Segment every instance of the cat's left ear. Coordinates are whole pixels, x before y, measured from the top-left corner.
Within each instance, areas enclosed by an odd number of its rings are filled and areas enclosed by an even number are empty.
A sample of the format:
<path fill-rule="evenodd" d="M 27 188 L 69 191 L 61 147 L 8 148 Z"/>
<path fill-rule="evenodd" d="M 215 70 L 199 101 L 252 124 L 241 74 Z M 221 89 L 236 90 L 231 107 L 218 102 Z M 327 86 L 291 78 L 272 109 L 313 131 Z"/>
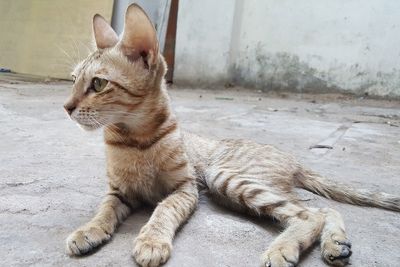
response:
<path fill-rule="evenodd" d="M 120 43 L 122 52 L 131 60 L 134 61 L 142 57 L 146 65 L 150 67 L 157 63 L 159 50 L 156 31 L 151 21 L 143 9 L 136 4 L 131 4 L 126 11 L 124 29 Z"/>
<path fill-rule="evenodd" d="M 99 49 L 103 49 L 112 47 L 116 45 L 118 41 L 118 37 L 114 30 L 112 28 L 102 16 L 98 14 L 96 14 L 93 18 L 93 28 L 94 36 L 97 48 Z"/>

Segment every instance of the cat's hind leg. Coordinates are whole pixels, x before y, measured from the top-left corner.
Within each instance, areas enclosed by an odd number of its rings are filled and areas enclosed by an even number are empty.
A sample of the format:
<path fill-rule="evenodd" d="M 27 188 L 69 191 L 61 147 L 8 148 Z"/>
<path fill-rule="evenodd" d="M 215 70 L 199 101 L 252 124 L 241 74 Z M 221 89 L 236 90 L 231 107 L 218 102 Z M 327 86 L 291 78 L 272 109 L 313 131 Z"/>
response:
<path fill-rule="evenodd" d="M 346 235 L 345 230 L 344 223 L 340 213 L 335 210 L 329 208 L 325 208 L 320 210 L 326 215 L 326 220 L 321 236 L 321 250 L 322 256 L 326 262 L 331 265 L 340 266 L 344 266 L 349 263 L 349 259 L 352 254 L 351 248 L 351 244 Z"/>
<path fill-rule="evenodd" d="M 210 193 L 218 196 L 219 201 L 224 198 L 228 201 L 241 206 L 256 214 L 273 217 L 283 224 L 286 228 L 270 245 L 266 252 L 262 256 L 263 266 L 276 267 L 295 266 L 299 259 L 300 253 L 310 247 L 319 237 L 323 228 L 325 220 L 325 215 L 318 210 L 306 208 L 290 198 L 291 195 L 280 191 L 273 187 L 262 184 L 256 179 L 252 179 L 248 177 L 243 177 L 227 171 L 221 174 L 211 183 L 209 182 Z"/>
<path fill-rule="evenodd" d="M 79 228 L 68 237 L 66 241 L 66 250 L 69 255 L 74 256 L 82 255 L 87 253 L 110 239 L 116 228 L 119 223 L 128 216 L 135 203 L 127 203 L 118 191 L 111 190 L 104 199 L 96 215 L 92 220 Z"/>
<path fill-rule="evenodd" d="M 263 263 L 268 267 L 288 266 L 292 267 L 296 265 L 299 259 L 300 253 L 310 247 L 319 237 L 324 223 L 324 214 L 319 213 L 292 203 L 288 203 L 272 211 L 268 211 L 264 214 L 279 218 L 286 228 L 270 245 L 266 252 L 262 256 Z"/>

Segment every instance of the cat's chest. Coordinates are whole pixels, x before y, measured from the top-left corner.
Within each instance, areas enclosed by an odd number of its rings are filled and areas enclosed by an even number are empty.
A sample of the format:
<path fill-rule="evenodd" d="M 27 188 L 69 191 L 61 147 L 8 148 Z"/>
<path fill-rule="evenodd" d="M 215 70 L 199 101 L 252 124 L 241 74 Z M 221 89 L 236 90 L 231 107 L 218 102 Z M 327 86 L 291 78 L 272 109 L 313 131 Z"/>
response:
<path fill-rule="evenodd" d="M 165 184 L 160 176 L 160 165 L 155 155 L 147 154 L 143 152 L 139 153 L 135 153 L 135 151 L 114 150 L 110 151 L 107 151 L 107 171 L 110 182 L 112 186 L 117 188 L 126 195 L 145 200 L 149 200 L 162 199 L 166 192 Z"/>

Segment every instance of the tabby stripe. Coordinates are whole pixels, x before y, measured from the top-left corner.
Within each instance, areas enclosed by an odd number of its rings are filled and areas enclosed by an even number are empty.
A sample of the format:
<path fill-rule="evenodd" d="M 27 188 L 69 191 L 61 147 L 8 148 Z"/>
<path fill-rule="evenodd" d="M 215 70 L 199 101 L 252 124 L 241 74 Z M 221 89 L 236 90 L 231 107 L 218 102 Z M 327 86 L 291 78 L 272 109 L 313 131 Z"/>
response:
<path fill-rule="evenodd" d="M 305 247 L 306 247 L 304 243 L 300 241 L 299 241 L 298 245 L 300 253 L 301 252 L 303 252 Z"/>
<path fill-rule="evenodd" d="M 159 141 L 166 136 L 172 132 L 177 129 L 177 124 L 175 121 L 174 123 L 168 126 L 165 130 L 154 137 L 153 139 L 146 142 L 140 142 L 136 140 L 132 139 L 129 139 L 124 141 L 106 140 L 106 144 L 109 145 L 119 147 L 128 147 L 135 148 L 141 150 L 146 150 L 150 148 Z"/>
<path fill-rule="evenodd" d="M 219 149 L 221 148 L 217 145 L 218 146 L 214 146 L 209 152 L 209 155 L 214 155 L 218 149 Z"/>
<path fill-rule="evenodd" d="M 232 175 L 225 179 L 221 187 L 220 188 L 221 194 L 225 196 L 227 196 L 227 188 L 229 184 L 229 183 L 236 175 L 237 174 L 232 174 Z"/>
<path fill-rule="evenodd" d="M 244 191 L 240 193 L 239 196 L 239 203 L 243 205 L 243 206 L 247 206 L 246 200 L 245 197 L 245 193 Z"/>
<path fill-rule="evenodd" d="M 188 182 L 190 181 L 187 180 L 183 180 L 178 182 L 175 184 L 175 190 L 177 190 L 181 188 L 182 186 Z"/>
<path fill-rule="evenodd" d="M 240 168 L 240 172 L 242 172 L 248 174 L 248 171 L 251 169 L 260 168 L 260 167 L 265 169 L 266 165 L 265 167 L 265 164 L 251 164 L 244 166 L 241 170 Z"/>
<path fill-rule="evenodd" d="M 268 214 L 272 214 L 273 210 L 280 207 L 284 206 L 289 202 L 285 200 L 283 200 L 275 203 L 267 204 L 260 207 L 260 210 L 264 213 Z"/>
<path fill-rule="evenodd" d="M 182 216 L 181 211 L 178 209 L 181 209 L 180 205 L 179 205 L 173 201 L 170 205 L 171 205 L 174 210 L 179 213 L 180 216 Z"/>
<path fill-rule="evenodd" d="M 187 166 L 187 161 L 183 162 L 182 162 L 167 170 L 169 172 L 177 171 Z"/>
<path fill-rule="evenodd" d="M 230 154 L 226 157 L 221 159 L 218 163 L 221 167 L 222 166 L 227 163 L 233 160 L 234 159 L 240 159 L 249 152 L 246 150 L 229 150 Z"/>
<path fill-rule="evenodd" d="M 106 104 L 111 104 L 127 107 L 131 110 L 132 110 L 139 106 L 142 103 L 133 103 L 135 104 L 129 103 L 124 102 L 122 101 L 117 100 L 109 102 Z"/>
<path fill-rule="evenodd" d="M 235 155 L 233 153 L 224 158 L 220 159 L 219 163 L 218 161 L 219 166 L 222 166 L 227 163 L 230 162 Z"/>
<path fill-rule="evenodd" d="M 111 192 L 113 193 L 108 193 L 108 195 L 113 196 L 119 199 L 119 201 L 131 209 L 132 209 L 132 207 L 130 203 L 120 194 L 116 192 Z"/>
<path fill-rule="evenodd" d="M 295 216 L 303 220 L 307 220 L 308 218 L 308 214 L 307 210 L 301 210 L 303 211 L 299 211 L 298 214 L 297 212 Z"/>
<path fill-rule="evenodd" d="M 264 175 L 267 173 L 267 170 L 259 171 L 244 171 L 240 170 L 239 172 L 244 174 L 247 175 L 251 176 Z"/>
<path fill-rule="evenodd" d="M 247 149 L 240 149 L 242 150 L 237 150 L 240 152 L 236 155 L 235 153 L 236 158 L 239 159 L 240 159 L 246 155 L 250 154 L 249 153 L 249 150 Z M 245 148 L 247 148 L 246 146 Z"/>
<path fill-rule="evenodd" d="M 147 94 L 136 94 L 129 91 L 129 90 L 118 83 L 114 81 L 108 81 L 119 89 L 123 90 L 125 92 L 129 95 L 136 98 L 140 98 L 145 96 Z"/>
<path fill-rule="evenodd" d="M 290 265 L 295 266 L 297 262 L 292 261 L 286 258 L 284 254 L 281 254 L 283 258 L 286 262 L 290 263 Z"/>
<path fill-rule="evenodd" d="M 194 197 L 193 195 L 188 193 L 184 191 L 179 192 L 183 195 L 180 196 L 183 197 L 187 199 L 189 201 L 193 201 L 193 197 Z"/>
<path fill-rule="evenodd" d="M 239 191 L 241 187 L 246 186 L 244 185 L 254 184 L 254 182 L 247 180 L 243 180 L 239 182 L 234 190 L 235 191 Z M 246 204 L 245 189 L 241 192 L 240 191 L 239 197 L 239 201 L 242 205 L 247 206 Z"/>
<path fill-rule="evenodd" d="M 169 117 L 170 114 L 167 108 L 166 109 L 165 107 L 160 110 L 158 110 L 155 114 L 153 118 L 153 122 L 155 122 L 154 128 L 156 129 L 166 122 Z"/>
<path fill-rule="evenodd" d="M 243 180 L 239 182 L 236 187 L 235 190 L 239 190 L 242 186 L 252 184 L 256 184 L 252 181 L 247 180 Z"/>
<path fill-rule="evenodd" d="M 248 201 L 253 199 L 257 197 L 257 195 L 258 195 L 265 192 L 263 189 L 256 188 L 251 190 L 250 190 L 247 195 L 247 199 Z"/>
<path fill-rule="evenodd" d="M 224 171 L 220 170 L 214 178 L 213 184 L 214 183 L 215 184 L 218 179 L 224 174 Z"/>

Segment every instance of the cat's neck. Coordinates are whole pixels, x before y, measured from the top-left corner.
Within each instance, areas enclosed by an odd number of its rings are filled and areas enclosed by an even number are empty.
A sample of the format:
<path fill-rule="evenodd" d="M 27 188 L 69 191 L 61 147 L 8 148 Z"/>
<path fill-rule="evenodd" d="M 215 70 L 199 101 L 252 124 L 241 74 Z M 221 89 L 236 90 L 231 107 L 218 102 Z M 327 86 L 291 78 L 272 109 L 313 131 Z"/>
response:
<path fill-rule="evenodd" d="M 144 117 L 142 121 L 130 124 L 129 122 L 119 123 L 113 124 L 105 127 L 104 134 L 105 143 L 111 145 L 123 145 L 135 147 L 143 149 L 150 147 L 165 135 L 178 128 L 177 120 L 171 109 L 169 98 L 165 90 L 162 90 L 161 95 L 159 96 L 157 105 Z"/>

